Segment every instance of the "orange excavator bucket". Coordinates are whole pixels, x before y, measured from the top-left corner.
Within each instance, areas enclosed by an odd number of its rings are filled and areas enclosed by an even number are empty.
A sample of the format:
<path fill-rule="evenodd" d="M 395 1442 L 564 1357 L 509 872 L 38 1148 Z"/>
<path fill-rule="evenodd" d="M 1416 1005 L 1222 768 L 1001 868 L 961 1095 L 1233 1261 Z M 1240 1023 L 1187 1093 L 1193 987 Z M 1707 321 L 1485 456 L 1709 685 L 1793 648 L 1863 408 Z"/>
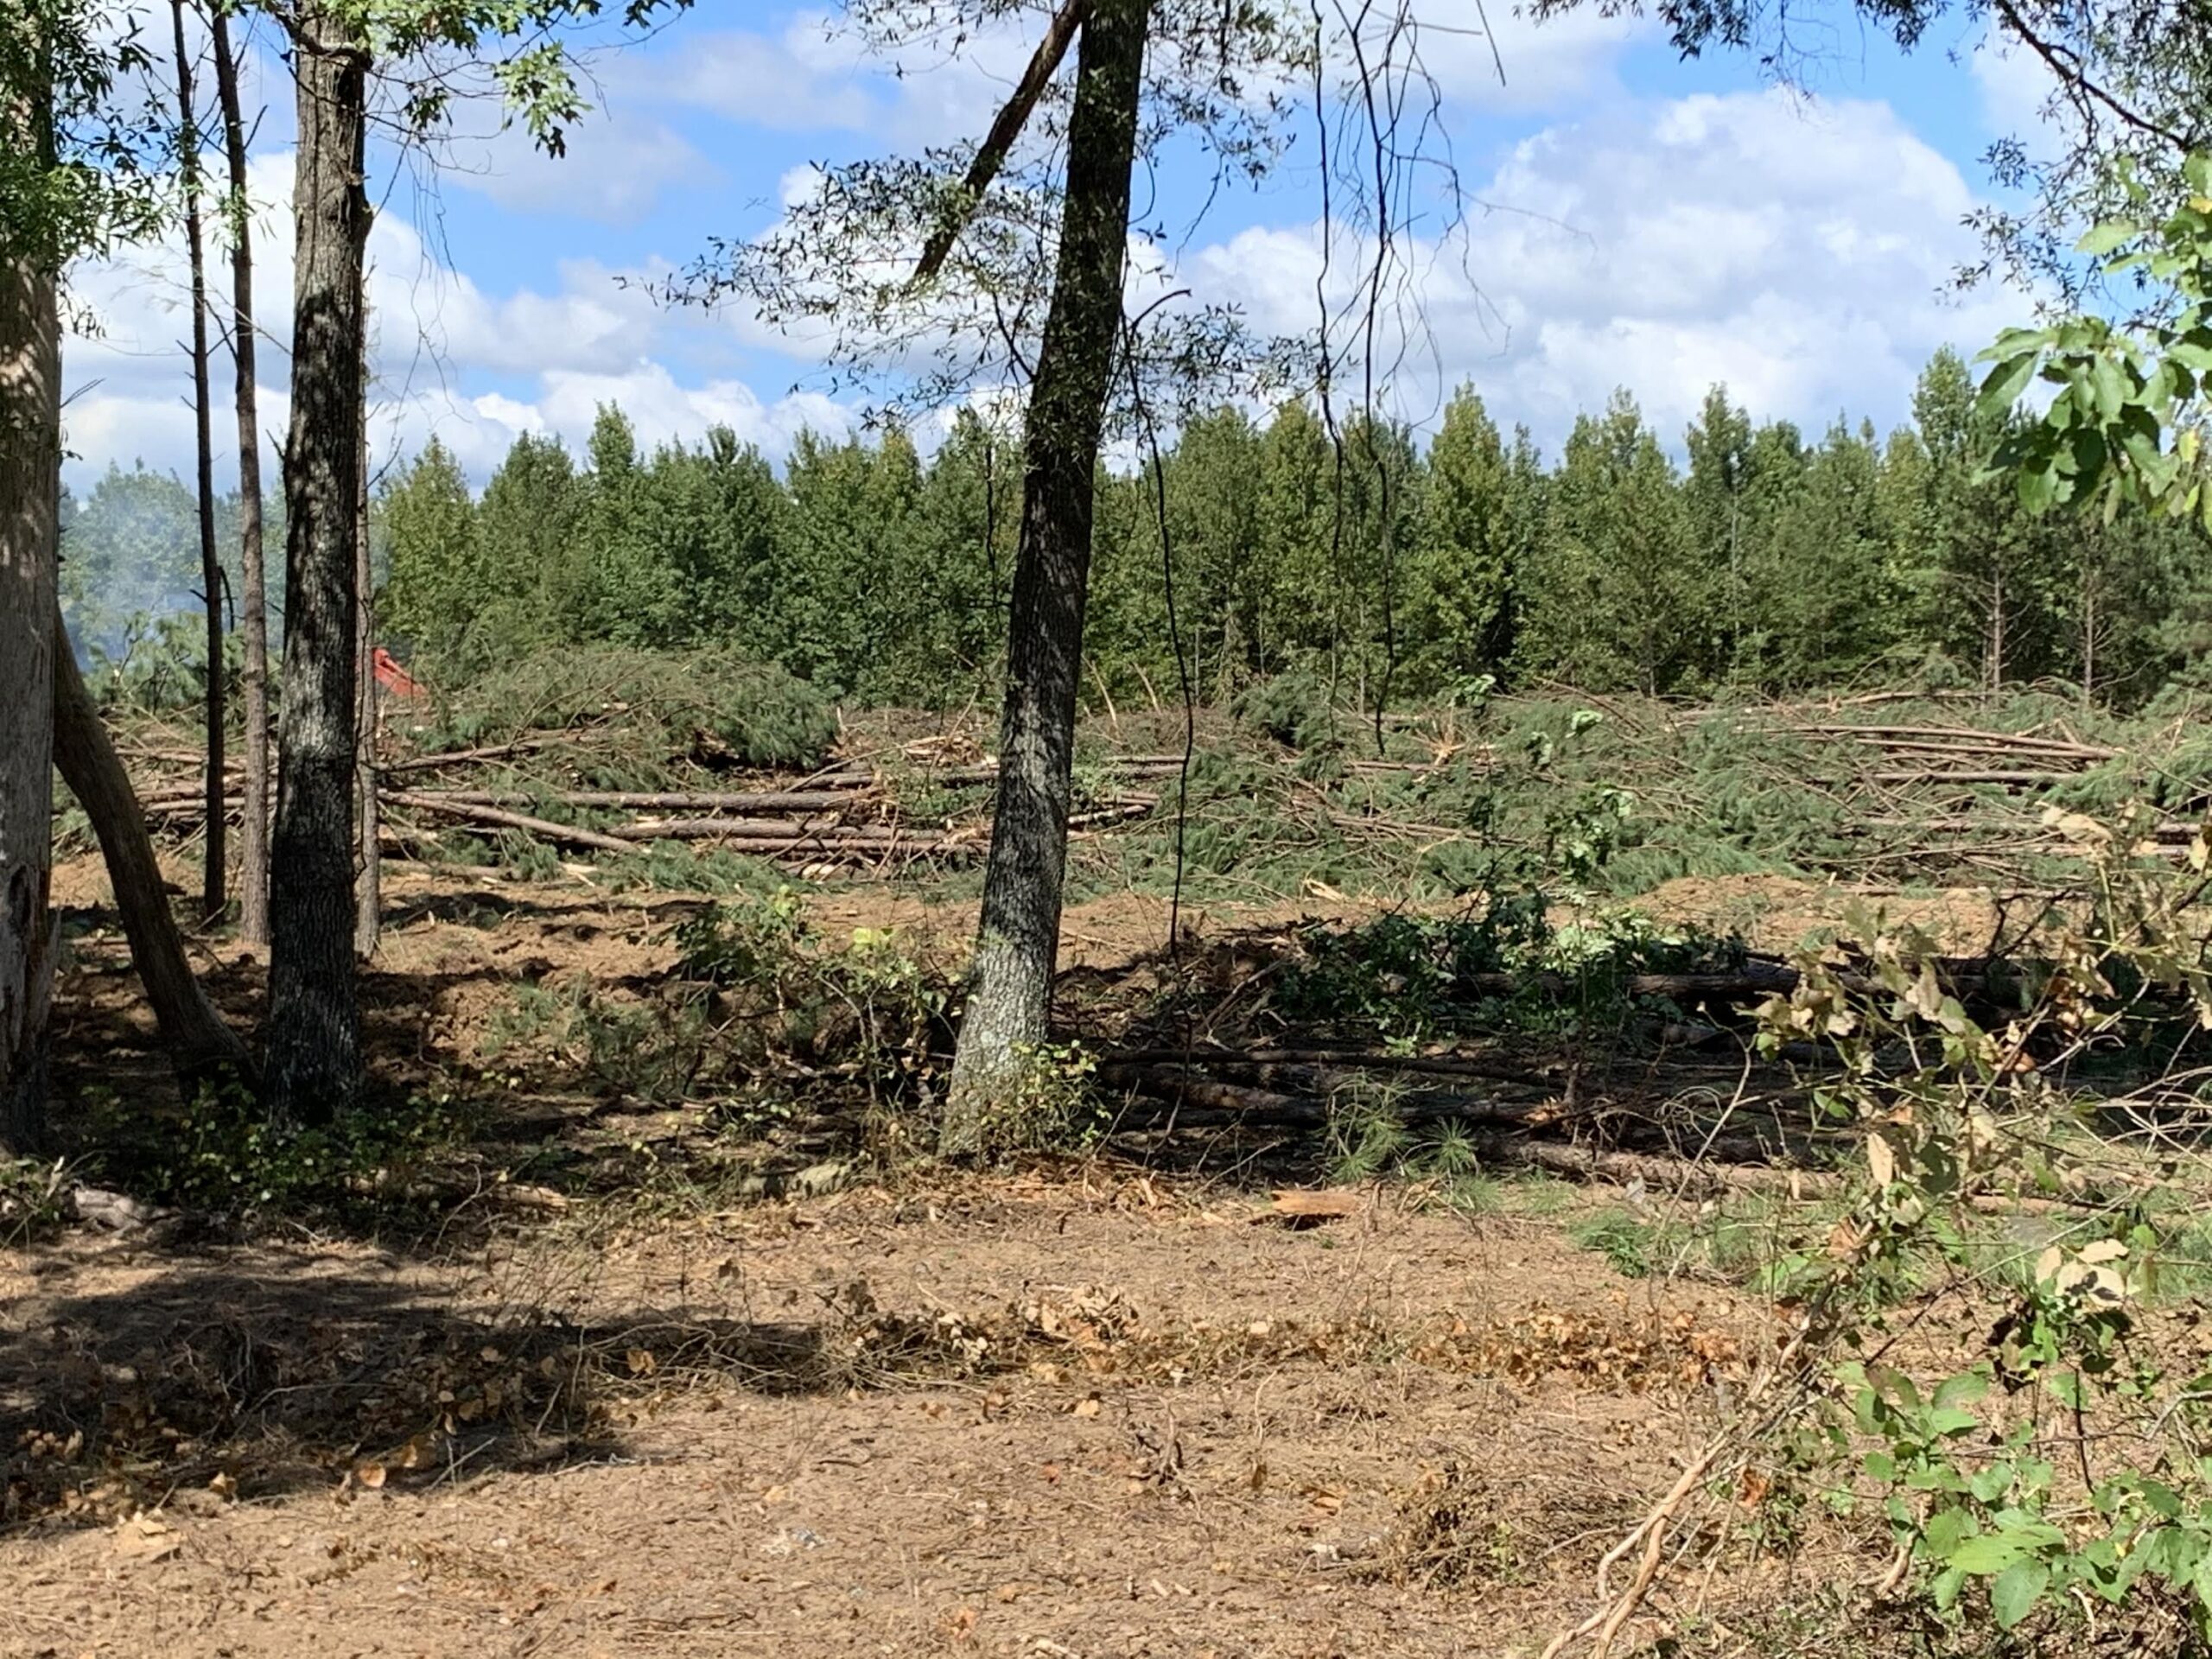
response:
<path fill-rule="evenodd" d="M 372 668 L 377 682 L 387 695 L 407 700 L 420 700 L 427 696 L 425 690 L 385 648 L 375 647 L 372 653 Z"/>

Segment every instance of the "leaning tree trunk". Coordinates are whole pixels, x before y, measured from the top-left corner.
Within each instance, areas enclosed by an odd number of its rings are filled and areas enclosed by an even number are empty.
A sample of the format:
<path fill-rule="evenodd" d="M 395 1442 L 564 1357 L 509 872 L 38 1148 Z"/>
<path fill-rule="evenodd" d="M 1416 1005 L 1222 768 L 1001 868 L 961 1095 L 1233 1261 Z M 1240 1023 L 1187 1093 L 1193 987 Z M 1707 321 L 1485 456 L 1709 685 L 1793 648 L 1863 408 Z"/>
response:
<path fill-rule="evenodd" d="M 370 211 L 364 185 L 365 52 L 328 0 L 308 0 L 293 25 L 297 104 L 295 207 L 296 232 L 290 422 L 283 466 L 289 513 L 277 808 L 272 850 L 269 1039 L 264 1077 L 266 1105 L 276 1122 L 326 1121 L 352 1100 L 359 1082 L 359 1023 L 353 950 L 354 594 L 364 323 L 363 257 Z"/>
<path fill-rule="evenodd" d="M 219 3 L 211 10 L 213 48 L 228 161 L 232 242 L 232 354 L 235 366 L 234 400 L 238 435 L 242 661 L 240 688 L 245 728 L 244 791 L 238 869 L 239 935 L 246 943 L 266 944 L 269 938 L 270 734 L 263 504 L 246 139 L 226 10 Z"/>
<path fill-rule="evenodd" d="M 1122 312 L 1122 285 L 1131 178 L 1151 0 L 1099 0 L 1082 29 L 1067 143 L 1066 179 L 1053 291 L 1035 368 L 1027 417 L 1024 497 L 1012 591 L 997 798 L 976 950 L 939 1147 L 944 1156 L 973 1156 L 983 1148 L 987 1124 L 1046 1039 L 1063 896 L 1074 733 L 1094 513 L 1094 472 Z"/>
<path fill-rule="evenodd" d="M 55 937 L 50 909 L 54 639 L 57 593 L 60 362 L 56 270 L 29 226 L 12 226 L 0 214 L 0 1145 L 17 1154 L 40 1151 L 44 1142 L 48 1020 Z M 52 156 L 49 119 L 35 87 L 0 87 L 0 143 L 18 155 Z"/>
<path fill-rule="evenodd" d="M 195 423 L 199 533 L 206 620 L 207 685 L 205 728 L 206 762 L 202 916 L 210 924 L 220 919 L 226 907 L 226 828 L 223 579 L 215 537 L 204 246 L 200 202 L 200 143 L 190 55 L 186 40 L 184 0 L 172 0 L 185 225 L 192 308 L 191 354 Z"/>
<path fill-rule="evenodd" d="M 130 954 L 174 1070 L 188 1091 L 195 1084 L 247 1075 L 250 1062 L 245 1048 L 210 1003 L 192 971 L 168 900 L 142 808 L 103 722 L 80 678 L 57 609 L 53 614 L 54 764 L 87 816 L 100 843 Z"/>

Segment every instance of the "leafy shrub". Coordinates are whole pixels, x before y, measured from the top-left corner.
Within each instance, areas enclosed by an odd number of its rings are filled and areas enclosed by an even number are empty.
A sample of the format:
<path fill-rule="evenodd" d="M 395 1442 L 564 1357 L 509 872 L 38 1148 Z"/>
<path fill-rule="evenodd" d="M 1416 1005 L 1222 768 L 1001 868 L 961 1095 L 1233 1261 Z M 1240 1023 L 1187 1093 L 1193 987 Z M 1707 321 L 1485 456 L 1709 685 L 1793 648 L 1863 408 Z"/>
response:
<path fill-rule="evenodd" d="M 97 1103 L 95 1127 L 104 1147 L 94 1166 L 118 1184 L 160 1202 L 224 1213 L 279 1211 L 306 1205 L 344 1207 L 404 1192 L 416 1171 L 442 1151 L 461 1142 L 476 1126 L 479 1107 L 467 1099 L 443 1093 L 361 1105 L 326 1125 L 283 1126 L 271 1123 L 264 1108 L 241 1085 L 204 1088 L 187 1107 L 181 1122 L 152 1123 L 111 1099 Z"/>
<path fill-rule="evenodd" d="M 672 973 L 643 995 L 617 995 L 588 982 L 521 988 L 487 1033 L 485 1057 L 494 1061 L 524 1051 L 545 1056 L 597 1092 L 670 1104 L 708 1104 L 734 1124 L 756 1126 L 804 1110 L 857 1107 L 883 1128 L 932 1108 L 950 1032 L 950 976 L 908 953 L 893 933 L 861 927 L 843 945 L 832 945 L 809 920 L 801 894 L 782 887 L 765 894 L 741 895 L 704 909 L 675 929 L 678 961 Z"/>
<path fill-rule="evenodd" d="M 1977 1218 L 2009 1193 L 2080 1193 L 2091 1167 L 2111 1169 L 2114 1146 L 2065 1135 L 2067 1122 L 2095 1123 L 2099 1102 L 2066 1092 L 2072 1063 L 2092 1050 L 2136 1055 L 2143 1071 L 2115 1092 L 2194 1111 L 2197 1054 L 2172 1034 L 2212 1020 L 2196 904 L 2202 878 L 2135 859 L 2125 836 L 2112 837 L 2081 903 L 2044 918 L 2036 972 L 1981 1010 L 1938 976 L 1928 940 L 1868 914 L 1852 919 L 1862 947 L 1851 976 L 1808 955 L 1796 989 L 1765 1009 L 1765 1047 L 1819 1039 L 1835 1052 L 1816 1096 L 1827 1114 L 1863 1135 L 1866 1163 L 1851 1206 L 1791 1294 L 1808 1311 L 1802 1331 L 1819 1345 L 1782 1432 L 1802 1459 L 1829 1467 L 1831 1507 L 1883 1523 L 1895 1548 L 1892 1575 L 1954 1632 L 1984 1609 L 2001 1631 L 2033 1626 L 2047 1651 L 2063 1626 L 2101 1603 L 2126 1618 L 2178 1613 L 2201 1644 L 2212 1631 L 2212 1408 L 2200 1354 L 2161 1344 L 2144 1313 L 2169 1253 L 2188 1271 L 2192 1225 L 2164 1226 L 2154 1206 L 2171 1188 L 2173 1164 L 2130 1200 L 2063 1212 L 2030 1269 L 1992 1264 Z M 1909 1375 L 1895 1333 L 1920 1321 L 1923 1305 L 1965 1293 L 1995 1307 L 1979 1356 L 1942 1376 Z M 2004 1255 L 2021 1253 L 2016 1213 Z"/>
<path fill-rule="evenodd" d="M 57 1230 L 67 1217 L 67 1162 L 47 1162 L 38 1159 L 0 1158 L 0 1247 L 14 1247 L 44 1236 Z"/>
<path fill-rule="evenodd" d="M 1728 971 L 1746 960 L 1741 940 L 1662 930 L 1634 912 L 1555 925 L 1541 893 L 1491 898 L 1467 914 L 1452 918 L 1394 912 L 1349 929 L 1332 924 L 1310 925 L 1300 936 L 1301 956 L 1286 975 L 1276 1003 L 1292 1019 L 1370 1027 L 1409 1040 L 1438 1030 L 1524 1029 L 1614 1019 L 1628 1010 L 1627 982 L 1632 975 Z"/>

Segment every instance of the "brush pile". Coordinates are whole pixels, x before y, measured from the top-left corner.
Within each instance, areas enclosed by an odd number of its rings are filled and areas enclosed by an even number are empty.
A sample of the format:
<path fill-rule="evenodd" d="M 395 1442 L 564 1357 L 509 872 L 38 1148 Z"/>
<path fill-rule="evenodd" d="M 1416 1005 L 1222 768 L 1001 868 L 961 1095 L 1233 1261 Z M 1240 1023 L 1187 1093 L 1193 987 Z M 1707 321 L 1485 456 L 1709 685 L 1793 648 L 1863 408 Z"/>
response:
<path fill-rule="evenodd" d="M 2078 868 L 2080 821 L 2139 806 L 2130 831 L 2147 851 L 2183 851 L 2212 795 L 2212 744 L 2193 705 L 2124 719 L 2047 692 L 1874 694 L 1819 702 L 1694 705 L 1560 690 L 1374 719 L 1337 709 L 1199 711 L 1187 766 L 1181 720 L 1089 721 L 1077 741 L 1072 879 L 1080 888 L 1158 888 L 1178 878 L 1225 898 L 1296 897 L 1324 888 L 1450 897 L 1560 879 L 1594 893 L 1638 894 L 1675 877 L 1773 874 L 1885 885 L 2049 887 Z M 804 682 L 723 658 L 600 650 L 518 666 L 420 720 L 390 707 L 380 765 L 385 830 L 397 856 L 506 863 L 526 874 L 578 855 L 664 863 L 674 886 L 702 858 L 746 857 L 800 871 L 877 873 L 974 862 L 986 849 L 996 769 L 981 710 L 950 718 L 831 710 Z M 184 716 L 124 744 L 149 816 L 166 834 L 189 834 L 201 812 L 198 759 Z"/>

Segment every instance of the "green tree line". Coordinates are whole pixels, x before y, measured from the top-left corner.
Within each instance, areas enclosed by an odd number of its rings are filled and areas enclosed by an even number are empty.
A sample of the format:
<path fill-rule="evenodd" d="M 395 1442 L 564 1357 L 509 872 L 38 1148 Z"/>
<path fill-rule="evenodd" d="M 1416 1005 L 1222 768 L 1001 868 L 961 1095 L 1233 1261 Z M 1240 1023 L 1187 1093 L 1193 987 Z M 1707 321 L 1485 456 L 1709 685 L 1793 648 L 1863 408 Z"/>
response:
<path fill-rule="evenodd" d="M 1404 426 L 1355 418 L 1332 426 L 1304 403 L 1287 403 L 1262 423 L 1229 408 L 1189 423 L 1153 470 L 1102 467 L 1084 690 L 1095 702 L 1174 701 L 1185 681 L 1206 702 L 1290 669 L 1327 677 L 1350 702 L 1438 696 L 1481 677 L 1690 695 L 1730 687 L 1782 690 L 1908 677 L 1969 684 L 2058 679 L 2104 702 L 2138 703 L 2212 651 L 2212 550 L 2200 528 L 2133 513 L 2106 524 L 2025 512 L 2009 484 L 1984 477 L 2005 425 L 1977 416 L 1969 369 L 1946 351 L 1919 377 L 1910 422 L 1886 436 L 1840 418 L 1821 435 L 1752 416 L 1714 387 L 1675 454 L 1625 391 L 1577 421 L 1555 461 L 1523 430 L 1503 432 L 1471 389 L 1453 396 L 1425 447 Z M 435 442 L 391 476 L 375 503 L 381 633 L 434 678 L 454 683 L 537 651 L 594 640 L 669 650 L 716 645 L 791 670 L 854 702 L 942 707 L 993 694 L 1020 498 L 1019 441 L 965 411 L 926 460 L 904 431 L 836 440 L 803 435 L 780 471 L 725 429 L 643 453 L 626 417 L 604 409 L 580 458 L 554 438 L 523 435 L 478 495 L 452 454 Z M 130 618 L 194 587 L 188 497 L 175 480 L 117 469 L 68 513 L 63 588 L 80 645 L 122 639 Z"/>

